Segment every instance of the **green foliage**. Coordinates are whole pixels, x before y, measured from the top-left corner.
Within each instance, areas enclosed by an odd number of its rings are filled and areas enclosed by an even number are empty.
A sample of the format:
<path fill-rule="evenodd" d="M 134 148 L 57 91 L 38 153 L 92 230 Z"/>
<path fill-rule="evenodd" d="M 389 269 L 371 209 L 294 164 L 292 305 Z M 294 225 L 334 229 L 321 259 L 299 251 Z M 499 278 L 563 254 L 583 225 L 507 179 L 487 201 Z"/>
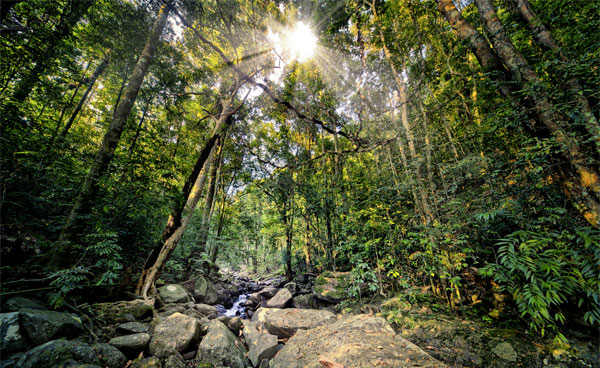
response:
<path fill-rule="evenodd" d="M 590 228 L 583 228 L 572 231 L 551 231 L 544 233 L 520 230 L 512 233 L 498 242 L 498 263 L 490 263 L 481 269 L 482 274 L 493 279 L 500 284 L 503 289 L 511 293 L 521 314 L 529 323 L 531 329 L 544 335 L 545 331 L 549 329 L 557 333 L 558 338 L 565 338 L 558 332 L 558 326 L 565 323 L 566 317 L 563 311 L 570 303 L 574 303 L 584 311 L 584 320 L 592 325 L 600 324 L 600 271 L 597 267 L 600 263 L 600 251 L 599 232 Z"/>

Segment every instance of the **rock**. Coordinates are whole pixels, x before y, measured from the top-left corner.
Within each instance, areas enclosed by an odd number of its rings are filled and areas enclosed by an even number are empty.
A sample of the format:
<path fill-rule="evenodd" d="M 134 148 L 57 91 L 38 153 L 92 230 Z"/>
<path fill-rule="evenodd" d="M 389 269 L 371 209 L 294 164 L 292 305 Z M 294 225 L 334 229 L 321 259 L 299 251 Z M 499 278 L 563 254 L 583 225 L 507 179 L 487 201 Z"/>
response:
<path fill-rule="evenodd" d="M 176 284 L 170 284 L 161 287 L 157 289 L 160 298 L 166 303 L 184 303 L 189 301 L 189 297 L 187 293 L 184 288 L 180 285 Z"/>
<path fill-rule="evenodd" d="M 47 310 L 47 308 L 40 304 L 36 302 L 26 298 L 22 297 L 13 297 L 9 299 L 5 302 L 4 309 L 11 312 L 15 312 L 19 311 L 23 309 L 28 309 Z"/>
<path fill-rule="evenodd" d="M 258 305 L 261 301 L 261 295 L 257 292 L 256 292 L 249 295 L 248 300 L 255 304 L 253 305 Z"/>
<path fill-rule="evenodd" d="M 38 345 L 60 337 L 75 337 L 83 332 L 83 327 L 80 318 L 68 313 L 50 311 L 33 309 L 23 309 L 21 312 L 21 325 L 27 334 L 31 341 Z"/>
<path fill-rule="evenodd" d="M 12 312 L 10 313 L 4 313 L 0 314 L 0 352 L 1 350 L 4 356 L 14 352 L 26 350 L 27 346 L 27 342 L 23 334 L 24 332 L 21 328 L 19 322 L 19 312 Z"/>
<path fill-rule="evenodd" d="M 244 323 L 243 334 L 246 344 L 249 350 L 248 356 L 254 367 L 258 367 L 264 360 L 268 360 L 273 358 L 277 352 L 278 342 L 277 336 L 260 331 L 257 330 L 255 324 L 251 322 Z"/>
<path fill-rule="evenodd" d="M 227 325 L 230 330 L 237 336 L 239 333 L 239 332 L 243 327 L 243 322 L 241 318 L 239 317 L 232 317 Z"/>
<path fill-rule="evenodd" d="M 280 290 L 279 290 L 276 295 L 267 302 L 267 307 L 270 308 L 283 308 L 291 301 L 293 296 L 289 290 L 285 288 L 284 288 Z"/>
<path fill-rule="evenodd" d="M 118 333 L 125 334 L 145 333 L 149 331 L 149 326 L 146 324 L 138 322 L 128 322 L 118 325 L 116 330 Z"/>
<path fill-rule="evenodd" d="M 266 287 L 259 292 L 259 295 L 263 296 L 266 298 L 271 298 L 276 295 L 276 294 L 279 290 L 278 288 L 272 287 Z"/>
<path fill-rule="evenodd" d="M 45 343 L 25 353 L 19 360 L 15 367 L 26 368 L 47 368 L 64 367 L 66 361 L 71 365 L 74 363 L 81 363 L 99 365 L 100 362 L 93 348 L 86 344 L 77 341 L 57 340 L 53 340 Z"/>
<path fill-rule="evenodd" d="M 325 272 L 316 278 L 314 288 L 314 293 L 317 298 L 330 303 L 337 303 L 345 298 L 345 290 L 344 286 L 348 272 Z"/>
<path fill-rule="evenodd" d="M 296 295 L 298 291 L 298 287 L 296 283 L 294 282 L 290 282 L 284 285 L 284 287 L 285 289 L 289 290 L 292 295 Z"/>
<path fill-rule="evenodd" d="M 510 343 L 504 342 L 497 344 L 492 350 L 493 353 L 500 358 L 509 361 L 516 361 L 518 356 L 516 352 Z"/>
<path fill-rule="evenodd" d="M 336 367 L 373 367 L 378 366 L 401 367 L 445 367 L 445 365 L 430 356 L 414 344 L 395 334 L 391 328 L 384 319 L 367 315 L 346 316 L 330 325 L 326 325 L 310 330 L 299 330 L 288 342 L 271 362 L 270 368 L 298 368 L 305 367 L 309 368 Z"/>
<path fill-rule="evenodd" d="M 218 321 L 226 325 L 228 325 L 231 320 L 231 317 L 223 315 L 217 318 Z"/>
<path fill-rule="evenodd" d="M 162 358 L 172 355 L 176 351 L 183 351 L 193 342 L 197 340 L 200 334 L 200 324 L 197 319 L 179 313 L 175 313 L 162 321 L 155 327 L 153 336 L 149 346 L 150 354 Z"/>
<path fill-rule="evenodd" d="M 196 300 L 203 300 L 206 296 L 206 294 L 208 290 L 208 283 L 211 282 L 204 277 L 205 276 L 199 275 L 194 284 L 194 291 L 193 295 Z"/>
<path fill-rule="evenodd" d="M 317 308 L 317 304 L 313 295 L 311 294 L 302 294 L 304 295 L 299 295 L 293 298 L 293 300 L 292 305 L 293 303 L 294 308 L 305 309 L 315 309 Z"/>
<path fill-rule="evenodd" d="M 130 368 L 162 368 L 162 366 L 160 360 L 156 357 L 152 356 L 141 360 L 135 360 L 130 366 Z"/>
<path fill-rule="evenodd" d="M 223 366 L 231 368 L 243 368 L 251 366 L 249 361 L 246 357 L 246 351 L 242 344 L 225 325 L 217 320 L 212 320 L 209 325 L 208 331 L 199 346 L 197 357 L 197 361 L 201 363 L 209 363 L 218 366 Z M 202 366 L 199 363 L 198 367 Z"/>
<path fill-rule="evenodd" d="M 164 366 L 164 368 L 186 368 L 186 364 L 183 358 L 178 354 L 174 354 L 165 359 Z"/>
<path fill-rule="evenodd" d="M 269 332 L 281 338 L 286 338 L 292 336 L 299 330 L 311 329 L 323 325 L 335 322 L 336 318 L 335 314 L 324 310 L 288 308 L 290 309 L 274 309 L 260 308 L 253 317 L 253 322 L 262 323 Z"/>
<path fill-rule="evenodd" d="M 207 291 L 205 297 L 199 300 L 204 303 L 212 305 L 217 304 L 221 299 L 219 294 L 216 289 L 214 284 L 212 282 L 208 281 Z"/>
<path fill-rule="evenodd" d="M 138 300 L 126 301 L 122 301 L 111 303 L 97 303 L 89 306 L 89 311 L 95 319 L 99 320 L 106 324 L 114 324 L 139 320 L 151 319 L 154 315 L 154 307 L 155 301 L 152 299 L 146 300 L 136 299 Z"/>
<path fill-rule="evenodd" d="M 91 345 L 98 357 L 102 367 L 115 368 L 120 368 L 124 367 L 127 362 L 127 359 L 123 353 L 112 345 L 103 343 Z"/>
<path fill-rule="evenodd" d="M 151 338 L 148 333 L 138 333 L 136 334 L 128 335 L 112 338 L 109 342 L 109 344 L 114 346 L 126 354 L 131 356 L 136 354 L 145 349 L 149 342 Z"/>
<path fill-rule="evenodd" d="M 193 307 L 203 315 L 210 319 L 213 319 L 217 317 L 218 313 L 216 307 L 210 305 L 204 304 L 197 304 Z"/>

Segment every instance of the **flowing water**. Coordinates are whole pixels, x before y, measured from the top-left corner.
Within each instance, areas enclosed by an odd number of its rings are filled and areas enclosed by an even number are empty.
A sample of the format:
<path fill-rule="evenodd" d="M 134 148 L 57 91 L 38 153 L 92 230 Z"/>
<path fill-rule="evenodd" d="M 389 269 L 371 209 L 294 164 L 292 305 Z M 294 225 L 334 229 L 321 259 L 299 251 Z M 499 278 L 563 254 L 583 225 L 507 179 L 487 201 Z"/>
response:
<path fill-rule="evenodd" d="M 231 308 L 226 310 L 223 314 L 224 315 L 229 317 L 233 317 L 238 316 L 244 319 L 246 316 L 245 308 L 243 304 L 247 299 L 247 295 L 245 294 L 240 294 L 236 300 Z"/>

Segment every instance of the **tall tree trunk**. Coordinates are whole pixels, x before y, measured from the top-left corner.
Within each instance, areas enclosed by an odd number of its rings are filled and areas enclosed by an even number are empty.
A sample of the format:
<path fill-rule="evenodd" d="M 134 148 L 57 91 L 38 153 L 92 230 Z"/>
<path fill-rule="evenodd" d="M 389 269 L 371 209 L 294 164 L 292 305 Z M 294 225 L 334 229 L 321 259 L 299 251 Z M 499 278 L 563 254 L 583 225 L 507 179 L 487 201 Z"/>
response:
<path fill-rule="evenodd" d="M 60 134 L 60 140 L 66 139 L 65 138 L 79 113 L 84 105 L 85 101 L 92 90 L 98 77 L 105 71 L 109 63 L 109 55 L 107 54 L 101 63 L 97 67 L 89 81 L 88 86 L 86 90 L 83 94 L 80 100 L 75 109 L 72 113 L 70 117 L 65 126 Z"/>
<path fill-rule="evenodd" d="M 152 30 L 147 40 L 143 51 L 139 58 L 125 92 L 125 98 L 120 102 L 115 115 L 105 135 L 88 174 L 77 197 L 59 237 L 59 241 L 51 257 L 51 263 L 60 267 L 69 267 L 72 263 L 72 242 L 81 223 L 82 215 L 88 214 L 99 189 L 99 180 L 106 171 L 112 159 L 113 155 L 141 86 L 166 23 L 169 11 L 167 6 L 163 5 L 159 11 Z"/>
<path fill-rule="evenodd" d="M 588 165 L 588 158 L 581 150 L 577 141 L 570 136 L 563 128 L 569 125 L 564 117 L 554 109 L 549 97 L 537 75 L 525 59 L 516 49 L 506 34 L 490 0 L 475 0 L 480 16 L 484 22 L 490 34 L 494 48 L 511 72 L 515 80 L 529 84 L 532 90 L 531 95 L 533 100 L 534 108 L 539 120 L 559 144 L 563 155 L 572 166 L 579 180 L 579 185 L 584 187 L 580 190 L 572 189 L 583 195 L 590 213 L 586 219 L 595 218 L 592 225 L 598 226 L 598 218 L 600 214 L 600 203 L 598 199 L 600 195 L 600 176 L 596 170 Z M 573 184 L 577 184 L 577 178 L 573 178 Z"/>
<path fill-rule="evenodd" d="M 513 7 L 513 11 L 519 14 L 527 25 L 535 40 L 545 49 L 554 52 L 558 58 L 566 64 L 571 63 L 555 41 L 550 32 L 539 18 L 534 13 L 529 4 L 528 0 L 509 0 L 508 4 Z M 583 93 L 583 89 L 579 83 L 575 78 L 567 78 L 564 81 L 560 78 L 563 84 L 570 92 L 576 103 L 581 111 L 585 124 L 585 128 L 596 141 L 600 145 L 600 126 L 591 108 L 588 100 Z M 560 66 L 558 70 L 562 72 L 566 71 L 564 66 Z"/>
<path fill-rule="evenodd" d="M 203 147 L 192 171 L 188 177 L 182 189 L 182 200 L 176 203 L 172 210 L 163 233 L 145 262 L 136 290 L 137 295 L 147 298 L 149 292 L 168 259 L 177 246 L 180 239 L 187 227 L 190 218 L 200 198 L 199 189 L 196 184 L 201 173 L 218 139 L 222 137 L 228 129 L 233 123 L 232 115 L 240 108 L 231 109 L 231 107 L 235 94 L 226 102 L 219 118 L 215 126 L 212 136 L 205 142 Z"/>
<path fill-rule="evenodd" d="M 218 252 L 219 246 L 218 242 L 221 238 L 224 227 L 225 214 L 226 206 L 227 201 L 226 200 L 227 194 L 225 189 L 223 189 L 222 194 L 221 205 L 219 210 L 219 214 L 215 240 L 210 250 L 209 259 L 213 264 L 216 263 Z M 257 241 L 256 239 L 253 239 L 253 243 L 256 245 Z M 253 258 L 254 262 L 254 268 L 257 259 Z"/>
<path fill-rule="evenodd" d="M 150 105 L 150 102 L 147 102 L 143 110 L 141 118 L 136 130 L 135 134 L 128 150 L 128 157 L 131 158 L 135 148 L 138 139 L 143 129 L 143 125 L 145 120 L 146 115 Z"/>
<path fill-rule="evenodd" d="M 481 16 L 491 35 L 497 55 L 489 46 L 485 40 L 462 16 L 458 11 L 451 0 L 437 0 L 439 10 L 457 32 L 459 38 L 467 42 L 476 56 L 481 66 L 496 80 L 501 82 L 506 80 L 506 71 L 500 58 L 505 61 L 516 82 L 527 82 L 533 85 L 539 85 L 539 80 L 520 53 L 518 53 L 506 35 L 493 7 L 489 1 L 476 1 Z M 597 227 L 600 215 L 600 204 L 597 198 L 600 189 L 599 176 L 594 170 L 587 167 L 584 156 L 580 151 L 578 145 L 565 132 L 557 122 L 564 121 L 563 117 L 556 113 L 545 91 L 537 90 L 531 94 L 534 105 L 532 118 L 543 125 L 562 147 L 561 155 L 573 167 L 560 169 L 565 193 L 584 218 L 592 225 Z M 507 97 L 518 103 L 523 110 L 530 113 L 528 108 L 511 96 L 510 88 L 500 88 L 501 92 Z M 520 89 L 524 87 L 520 85 L 515 87 Z"/>

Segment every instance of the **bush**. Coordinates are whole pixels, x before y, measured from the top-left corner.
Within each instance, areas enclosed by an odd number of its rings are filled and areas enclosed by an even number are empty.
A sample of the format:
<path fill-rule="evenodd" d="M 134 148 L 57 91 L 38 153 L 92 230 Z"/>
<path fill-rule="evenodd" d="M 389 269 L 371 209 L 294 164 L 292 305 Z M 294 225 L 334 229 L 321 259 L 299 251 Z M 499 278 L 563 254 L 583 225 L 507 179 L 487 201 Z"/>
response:
<path fill-rule="evenodd" d="M 600 323 L 600 241 L 600 232 L 591 228 L 582 228 L 574 231 L 548 232 L 544 234 L 536 232 L 519 230 L 498 241 L 498 263 L 489 264 L 481 269 L 482 275 L 491 277 L 501 285 L 502 289 L 512 294 L 522 317 L 528 321 L 531 329 L 543 335 L 548 328 L 557 333 L 555 338 L 565 341 L 564 337 L 558 330 L 558 326 L 564 324 L 565 316 L 561 310 L 570 302 L 576 302 L 578 307 L 584 312 L 584 320 L 591 325 Z"/>

